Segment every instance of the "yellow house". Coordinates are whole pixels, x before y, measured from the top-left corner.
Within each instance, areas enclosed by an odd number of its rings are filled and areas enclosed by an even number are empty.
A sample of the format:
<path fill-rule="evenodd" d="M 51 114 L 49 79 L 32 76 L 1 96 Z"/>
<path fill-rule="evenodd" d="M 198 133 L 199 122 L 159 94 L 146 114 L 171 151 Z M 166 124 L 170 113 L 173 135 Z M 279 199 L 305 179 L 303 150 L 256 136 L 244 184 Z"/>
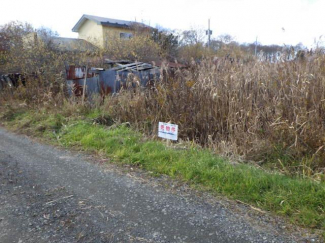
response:
<path fill-rule="evenodd" d="M 83 15 L 73 28 L 72 31 L 78 33 L 78 38 L 86 40 L 95 45 L 99 47 L 103 48 L 109 44 L 110 39 L 115 38 L 128 39 L 132 37 L 134 33 L 134 30 L 137 26 L 143 28 L 152 29 L 151 27 L 134 21 L 127 21 L 101 17 L 89 15 Z"/>

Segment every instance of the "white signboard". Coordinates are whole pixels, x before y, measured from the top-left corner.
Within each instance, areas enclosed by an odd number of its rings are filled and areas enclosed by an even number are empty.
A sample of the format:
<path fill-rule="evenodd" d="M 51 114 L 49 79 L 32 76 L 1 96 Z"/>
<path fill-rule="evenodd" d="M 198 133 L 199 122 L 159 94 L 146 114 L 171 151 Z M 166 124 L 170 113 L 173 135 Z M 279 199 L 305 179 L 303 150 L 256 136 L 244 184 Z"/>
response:
<path fill-rule="evenodd" d="M 178 138 L 178 125 L 167 123 L 159 122 L 158 132 L 158 136 L 162 138 L 173 140 L 177 140 Z"/>

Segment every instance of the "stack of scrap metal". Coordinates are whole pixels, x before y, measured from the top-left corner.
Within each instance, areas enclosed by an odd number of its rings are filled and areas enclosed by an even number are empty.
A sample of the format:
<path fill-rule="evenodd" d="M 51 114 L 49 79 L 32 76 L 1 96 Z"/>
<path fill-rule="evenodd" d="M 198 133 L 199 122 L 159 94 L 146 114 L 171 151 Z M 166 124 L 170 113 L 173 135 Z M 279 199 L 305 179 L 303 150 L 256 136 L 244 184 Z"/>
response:
<path fill-rule="evenodd" d="M 67 77 L 67 83 L 70 96 L 71 95 L 81 96 L 83 93 L 83 88 L 86 87 L 86 95 L 89 96 L 93 94 L 107 95 L 117 93 L 123 88 L 127 89 L 137 86 L 145 87 L 160 78 L 160 69 L 157 67 L 147 63 L 137 62 L 132 63 L 124 60 L 116 61 L 106 60 L 105 63 L 111 66 L 107 69 L 101 68 L 93 68 L 86 70 L 85 67 L 68 66 L 66 71 Z"/>

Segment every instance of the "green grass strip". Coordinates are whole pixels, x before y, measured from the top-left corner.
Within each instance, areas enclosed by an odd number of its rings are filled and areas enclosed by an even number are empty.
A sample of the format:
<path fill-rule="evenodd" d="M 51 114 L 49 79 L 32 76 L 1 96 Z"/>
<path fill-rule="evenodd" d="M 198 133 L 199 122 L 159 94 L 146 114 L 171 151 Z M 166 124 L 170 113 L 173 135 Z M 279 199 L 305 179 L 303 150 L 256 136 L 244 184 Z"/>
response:
<path fill-rule="evenodd" d="M 302 225 L 317 228 L 325 228 L 325 216 L 324 212 L 325 194 L 325 188 L 323 184 L 318 184 L 309 180 L 292 178 L 278 174 L 271 174 L 251 166 L 243 164 L 233 165 L 224 160 L 214 155 L 207 150 L 195 148 L 184 150 L 178 150 L 167 148 L 162 142 L 156 141 L 149 141 L 143 142 L 139 134 L 126 127 L 122 127 L 112 130 L 105 129 L 105 127 L 82 122 L 79 122 L 73 126 L 69 127 L 61 132 L 61 142 L 65 145 L 80 145 L 82 148 L 93 151 L 103 151 L 109 156 L 114 158 L 119 162 L 138 165 L 147 170 L 160 174 L 164 174 L 197 184 L 199 184 L 220 193 L 258 206 L 265 209 L 289 216 L 294 221 Z"/>
<path fill-rule="evenodd" d="M 28 113 L 16 115 L 11 122 L 11 126 L 24 127 L 27 123 L 30 129 L 32 126 L 37 134 L 54 139 L 64 146 L 77 146 L 89 151 L 101 151 L 117 163 L 132 164 L 157 174 L 164 174 L 188 182 L 193 185 L 198 185 L 210 190 L 247 203 L 255 205 L 263 209 L 287 216 L 294 223 L 312 228 L 325 229 L 325 183 L 317 183 L 308 179 L 296 178 L 274 173 L 269 173 L 255 167 L 245 164 L 232 164 L 204 149 L 196 148 L 191 148 L 184 150 L 178 150 L 166 147 L 164 143 L 159 141 L 146 141 L 142 135 L 129 128 L 123 126 L 112 129 L 99 125 L 95 125 L 90 122 L 82 121 L 81 119 L 67 122 L 66 126 L 62 126 L 63 117 L 59 115 L 42 115 L 38 113 L 32 113 Z"/>

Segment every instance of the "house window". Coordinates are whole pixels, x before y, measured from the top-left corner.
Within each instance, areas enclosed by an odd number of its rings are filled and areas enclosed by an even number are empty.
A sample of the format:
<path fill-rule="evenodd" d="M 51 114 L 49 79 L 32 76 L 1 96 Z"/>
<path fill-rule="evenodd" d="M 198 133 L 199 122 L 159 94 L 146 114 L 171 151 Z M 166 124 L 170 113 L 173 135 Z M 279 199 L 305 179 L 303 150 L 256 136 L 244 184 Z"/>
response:
<path fill-rule="evenodd" d="M 120 33 L 120 39 L 131 39 L 132 38 L 132 34 L 130 33 Z"/>

